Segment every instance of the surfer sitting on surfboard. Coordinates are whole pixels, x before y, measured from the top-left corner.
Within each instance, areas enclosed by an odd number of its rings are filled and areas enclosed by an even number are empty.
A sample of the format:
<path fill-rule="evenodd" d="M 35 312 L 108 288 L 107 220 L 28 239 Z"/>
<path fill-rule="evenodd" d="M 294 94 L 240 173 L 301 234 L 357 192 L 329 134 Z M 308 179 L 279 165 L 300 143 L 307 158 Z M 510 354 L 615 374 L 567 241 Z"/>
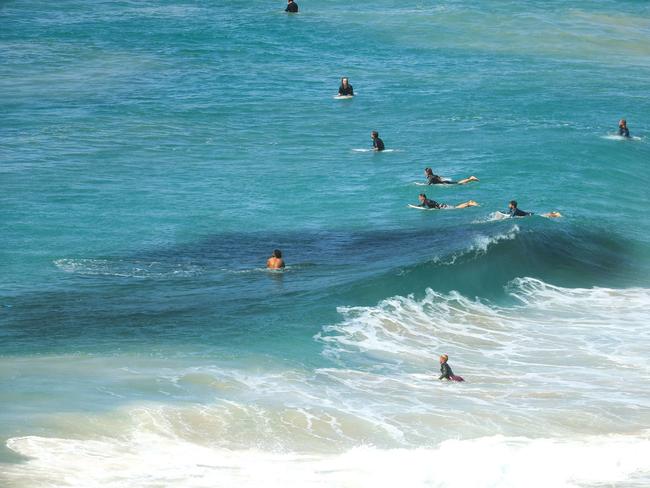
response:
<path fill-rule="evenodd" d="M 517 201 L 513 200 L 509 202 L 509 210 L 504 213 L 512 217 L 524 217 L 534 215 L 534 212 L 528 212 L 518 209 Z M 560 212 L 553 211 L 553 212 L 545 213 L 540 215 L 544 217 L 553 218 L 562 217 Z"/>
<path fill-rule="evenodd" d="M 460 376 L 454 375 L 452 370 L 448 363 L 448 355 L 444 354 L 439 357 L 441 376 L 440 374 L 439 380 L 446 379 L 452 381 L 462 382 L 465 380 Z"/>
<path fill-rule="evenodd" d="M 288 0 L 286 10 L 285 8 L 285 12 L 293 13 L 297 13 L 299 9 L 297 3 L 294 2 L 294 0 Z"/>
<path fill-rule="evenodd" d="M 279 249 L 275 249 L 272 254 L 272 255 L 267 261 L 267 269 L 281 269 L 285 267 L 284 259 L 283 261 L 282 257 L 282 253 Z"/>
<path fill-rule="evenodd" d="M 453 185 L 451 184 L 463 185 L 473 181 L 480 181 L 475 176 L 471 176 L 467 178 L 456 181 L 444 180 L 438 175 L 433 174 L 432 168 L 425 168 L 425 176 L 428 182 L 428 185 L 442 184 L 446 184 Z"/>
<path fill-rule="evenodd" d="M 625 119 L 621 119 L 619 122 L 619 136 L 625 137 L 628 138 L 630 137 L 629 130 Z"/>
<path fill-rule="evenodd" d="M 343 77 L 341 80 L 341 84 L 338 91 L 338 96 L 354 96 L 353 87 L 349 83 L 349 81 L 347 77 Z"/>
<path fill-rule="evenodd" d="M 371 137 L 373 141 L 373 150 L 376 151 L 383 151 L 385 148 L 385 146 L 382 140 L 383 139 L 380 139 L 377 131 L 372 131 L 371 133 Z"/>
<path fill-rule="evenodd" d="M 478 206 L 478 203 L 472 200 L 454 206 L 441 203 L 435 201 L 427 198 L 426 194 L 420 193 L 418 197 L 420 203 L 417 207 L 432 209 L 467 208 L 467 207 Z"/>

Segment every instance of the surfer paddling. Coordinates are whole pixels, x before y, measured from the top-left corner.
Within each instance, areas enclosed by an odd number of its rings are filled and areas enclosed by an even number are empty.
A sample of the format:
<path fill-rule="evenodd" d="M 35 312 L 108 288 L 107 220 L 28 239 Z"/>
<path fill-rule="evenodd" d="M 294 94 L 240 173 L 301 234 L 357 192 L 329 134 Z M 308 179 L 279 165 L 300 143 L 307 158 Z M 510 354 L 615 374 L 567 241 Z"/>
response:
<path fill-rule="evenodd" d="M 437 202 L 434 200 L 427 198 L 426 194 L 420 193 L 418 197 L 420 203 L 415 207 L 419 207 L 429 209 L 450 209 L 454 208 L 458 209 L 476 206 L 480 205 L 472 200 L 456 205 L 455 206 Z"/>
<path fill-rule="evenodd" d="M 440 366 L 440 370 L 441 376 L 440 374 L 439 380 L 445 379 L 451 381 L 463 382 L 465 380 L 460 376 L 454 375 L 453 371 L 448 363 L 448 355 L 444 354 L 439 357 Z"/>
<path fill-rule="evenodd" d="M 509 202 L 509 206 L 508 211 L 504 213 L 512 217 L 524 217 L 534 215 L 534 212 L 527 212 L 519 209 L 517 201 L 513 200 Z M 554 212 L 549 212 L 544 214 L 540 214 L 541 216 L 549 218 L 557 218 L 562 217 L 561 213 L 556 211 L 552 211 Z"/>
<path fill-rule="evenodd" d="M 425 176 L 429 185 L 443 184 L 452 185 L 463 185 L 475 181 L 479 181 L 478 177 L 472 176 L 456 181 L 448 180 L 444 180 L 438 175 L 434 174 L 431 168 L 424 168 Z"/>

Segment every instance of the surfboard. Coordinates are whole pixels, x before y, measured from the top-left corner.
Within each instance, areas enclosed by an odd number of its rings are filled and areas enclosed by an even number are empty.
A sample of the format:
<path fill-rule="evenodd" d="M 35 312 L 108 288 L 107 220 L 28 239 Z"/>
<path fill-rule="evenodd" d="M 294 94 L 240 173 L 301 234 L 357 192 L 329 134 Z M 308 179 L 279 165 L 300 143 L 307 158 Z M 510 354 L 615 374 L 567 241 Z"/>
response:
<path fill-rule="evenodd" d="M 626 137 L 616 134 L 607 134 L 609 135 L 601 136 L 603 139 L 621 141 L 628 141 L 632 140 L 637 141 L 641 140 L 641 137 L 635 136 Z"/>
<path fill-rule="evenodd" d="M 337 95 L 333 97 L 334 99 L 341 100 L 351 99 L 355 97 L 351 95 Z"/>
<path fill-rule="evenodd" d="M 386 149 L 382 151 L 375 151 L 374 149 L 358 148 L 353 148 L 352 151 L 355 152 L 360 152 L 367 153 L 365 152 L 382 153 L 392 153 L 398 151 L 395 149 Z"/>
<path fill-rule="evenodd" d="M 439 210 L 435 208 L 430 208 L 422 207 L 410 204 L 408 204 L 408 207 L 411 208 L 415 209 L 428 211 L 433 210 Z"/>
<path fill-rule="evenodd" d="M 430 185 L 429 183 L 421 182 L 414 182 L 414 185 L 419 186 L 423 186 L 442 187 L 452 187 L 455 185 L 451 184 L 439 184 L 441 183 Z M 451 181 L 449 180 L 442 180 L 445 181 Z"/>
<path fill-rule="evenodd" d="M 495 211 L 492 216 L 492 220 L 502 220 L 511 218 L 511 216 L 510 215 L 499 211 Z"/>

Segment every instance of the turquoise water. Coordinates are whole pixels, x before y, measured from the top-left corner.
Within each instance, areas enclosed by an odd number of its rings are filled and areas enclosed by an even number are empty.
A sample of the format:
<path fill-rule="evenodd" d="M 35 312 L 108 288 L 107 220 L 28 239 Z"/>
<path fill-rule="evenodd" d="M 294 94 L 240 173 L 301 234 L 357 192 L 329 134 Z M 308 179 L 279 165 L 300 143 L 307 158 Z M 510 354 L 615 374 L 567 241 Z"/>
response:
<path fill-rule="evenodd" d="M 650 114 L 650 5 L 640 1 L 373 2 L 369 5 L 300 1 L 301 14 L 286 16 L 282 2 L 0 2 L 0 92 L 0 222 L 0 339 L 0 480 L 6 486 L 388 486 L 399 481 L 410 486 L 645 486 L 650 480 L 650 462 L 639 454 L 650 447 L 649 279 Z M 453 205 L 474 198 L 481 207 L 424 213 L 406 208 L 421 193 Z M 562 219 L 494 220 L 512 198 L 533 212 L 561 211 Z M 417 186 L 427 165 L 446 178 L 478 177 L 481 182 L 450 188 Z M 468 382 L 454 386 L 434 381 L 441 352 Z M 290 267 L 282 274 L 264 271 L 265 259 L 278 246 Z M 353 100 L 334 100 L 340 77 L 348 75 L 357 95 Z M 390 152 L 369 153 L 371 131 L 378 130 Z M 627 118 L 633 140 L 613 137 L 621 117 Z"/>

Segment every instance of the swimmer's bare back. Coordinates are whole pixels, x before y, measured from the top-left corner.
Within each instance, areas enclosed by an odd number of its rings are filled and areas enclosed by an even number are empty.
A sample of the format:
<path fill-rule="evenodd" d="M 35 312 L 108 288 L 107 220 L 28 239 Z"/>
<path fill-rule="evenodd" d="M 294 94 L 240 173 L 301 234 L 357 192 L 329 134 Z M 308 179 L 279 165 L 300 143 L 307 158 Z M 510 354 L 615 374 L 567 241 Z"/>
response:
<path fill-rule="evenodd" d="M 285 266 L 283 259 L 274 257 L 272 257 L 267 260 L 267 268 L 270 269 L 283 269 Z"/>

